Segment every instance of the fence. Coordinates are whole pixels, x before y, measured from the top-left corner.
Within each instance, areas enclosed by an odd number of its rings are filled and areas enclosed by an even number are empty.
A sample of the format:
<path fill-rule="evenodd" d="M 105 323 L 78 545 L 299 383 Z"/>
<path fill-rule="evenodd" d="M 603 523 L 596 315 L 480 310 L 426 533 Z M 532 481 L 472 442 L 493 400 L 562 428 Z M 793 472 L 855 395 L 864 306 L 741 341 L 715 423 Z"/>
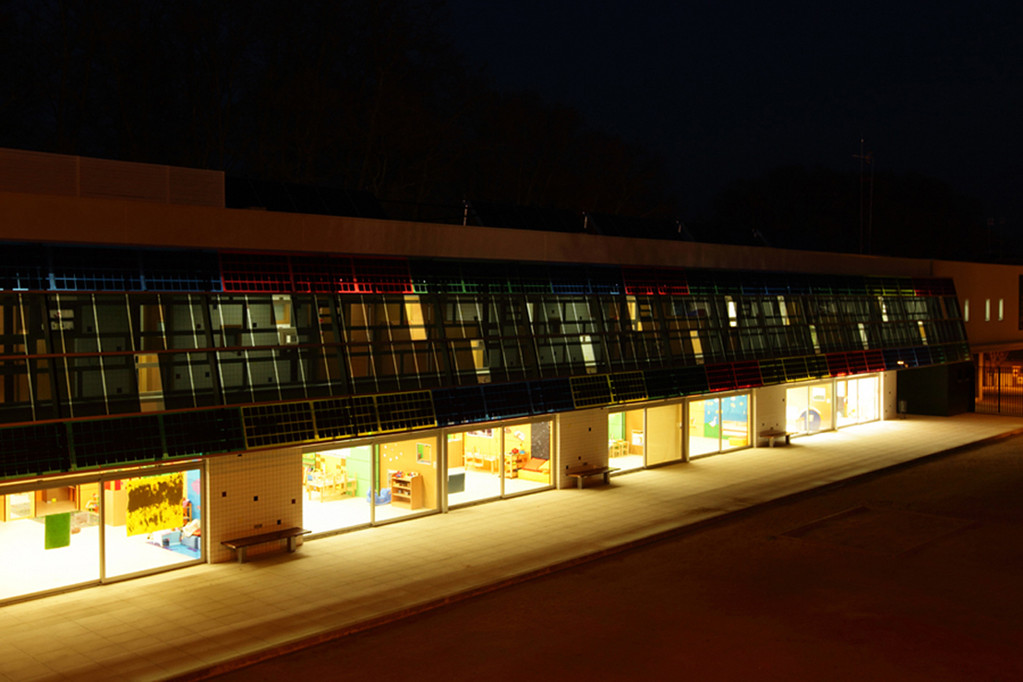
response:
<path fill-rule="evenodd" d="M 979 413 L 1002 414 L 1023 417 L 1023 367 L 1016 365 L 985 366 L 981 375 L 981 382 L 979 391 L 976 401 L 975 411 Z"/>

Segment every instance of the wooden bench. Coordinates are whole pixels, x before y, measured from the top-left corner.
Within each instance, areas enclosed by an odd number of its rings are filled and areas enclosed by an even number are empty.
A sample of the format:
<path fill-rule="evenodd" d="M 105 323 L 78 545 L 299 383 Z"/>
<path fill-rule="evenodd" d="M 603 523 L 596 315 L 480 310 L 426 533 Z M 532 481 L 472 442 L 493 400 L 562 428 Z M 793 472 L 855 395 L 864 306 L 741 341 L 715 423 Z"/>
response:
<path fill-rule="evenodd" d="M 769 447 L 774 447 L 775 441 L 784 438 L 785 445 L 789 445 L 791 433 L 786 431 L 775 429 L 769 429 L 759 432 L 759 438 L 768 440 Z"/>
<path fill-rule="evenodd" d="M 578 488 L 582 490 L 584 479 L 597 476 L 602 476 L 604 484 L 609 484 L 609 477 L 611 473 L 619 470 L 618 468 L 608 467 L 599 467 L 596 468 L 573 472 L 569 473 L 568 476 L 576 479 Z"/>
<path fill-rule="evenodd" d="M 236 551 L 238 563 L 244 563 L 246 559 L 246 551 L 249 547 L 281 540 L 287 540 L 288 552 L 294 552 L 297 548 L 297 539 L 301 536 L 309 533 L 312 531 L 296 527 L 294 527 L 228 540 L 222 541 L 222 545 Z"/>

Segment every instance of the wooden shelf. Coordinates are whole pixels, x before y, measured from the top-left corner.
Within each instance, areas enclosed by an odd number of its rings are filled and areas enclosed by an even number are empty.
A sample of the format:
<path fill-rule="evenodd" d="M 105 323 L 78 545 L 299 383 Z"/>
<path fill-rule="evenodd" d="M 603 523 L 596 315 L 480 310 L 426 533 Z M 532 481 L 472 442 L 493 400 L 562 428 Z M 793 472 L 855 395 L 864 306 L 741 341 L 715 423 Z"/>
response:
<path fill-rule="evenodd" d="M 391 504 L 396 507 L 410 509 L 417 509 L 423 507 L 423 480 L 421 475 L 408 475 L 400 476 L 394 475 L 391 479 Z"/>

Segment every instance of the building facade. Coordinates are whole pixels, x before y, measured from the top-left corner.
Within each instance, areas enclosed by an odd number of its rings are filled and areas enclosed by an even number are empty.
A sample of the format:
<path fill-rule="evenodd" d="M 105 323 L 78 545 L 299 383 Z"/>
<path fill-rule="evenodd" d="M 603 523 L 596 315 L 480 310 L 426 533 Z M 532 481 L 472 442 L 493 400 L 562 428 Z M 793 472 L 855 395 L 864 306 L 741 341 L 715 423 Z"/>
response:
<path fill-rule="evenodd" d="M 895 416 L 901 377 L 962 370 L 972 359 L 954 274 L 941 276 L 934 262 L 604 237 L 224 209 L 222 175 L 7 151 L 6 192 L 0 192 L 0 542 L 6 561 L 0 572 L 0 601 L 234 557 L 222 540 L 296 526 L 324 535 L 572 485 L 571 473 L 604 465 L 626 472 L 764 444 L 768 431 L 801 436 Z"/>

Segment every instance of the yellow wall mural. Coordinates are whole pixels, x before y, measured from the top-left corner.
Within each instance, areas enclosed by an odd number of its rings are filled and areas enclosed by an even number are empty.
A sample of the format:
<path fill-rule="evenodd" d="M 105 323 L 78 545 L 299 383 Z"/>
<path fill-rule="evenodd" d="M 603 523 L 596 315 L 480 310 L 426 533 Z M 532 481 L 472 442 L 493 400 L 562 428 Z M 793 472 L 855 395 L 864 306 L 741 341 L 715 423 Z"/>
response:
<path fill-rule="evenodd" d="M 184 520 L 182 500 L 185 494 L 183 473 L 179 472 L 131 479 L 126 480 L 127 500 L 127 535 L 131 536 L 151 533 L 157 531 L 180 527 L 184 525 Z"/>

